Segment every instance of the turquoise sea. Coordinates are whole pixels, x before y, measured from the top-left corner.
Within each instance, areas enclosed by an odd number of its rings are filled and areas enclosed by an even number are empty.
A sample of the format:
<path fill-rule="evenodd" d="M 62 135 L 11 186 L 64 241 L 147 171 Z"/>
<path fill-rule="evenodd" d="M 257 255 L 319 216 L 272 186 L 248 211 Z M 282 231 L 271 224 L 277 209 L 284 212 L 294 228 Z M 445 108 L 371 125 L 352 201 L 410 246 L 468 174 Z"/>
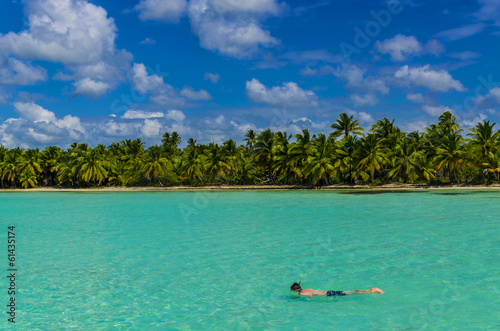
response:
<path fill-rule="evenodd" d="M 4 239 L 0 266 L 7 275 L 7 226 L 14 225 L 17 242 L 16 251 L 17 282 L 16 303 L 16 330 L 230 330 L 234 329 L 305 330 L 500 330 L 500 191 L 425 191 L 403 192 L 359 191 L 246 191 L 224 192 L 154 192 L 0 193 L 1 235 Z M 288 291 L 292 283 L 301 280 L 303 288 L 343 290 L 380 287 L 387 293 L 310 299 L 293 295 Z M 0 286 L 2 305 L 6 311 L 8 281 L 4 276 Z M 7 314 L 3 314 L 0 329 L 11 329 Z"/>

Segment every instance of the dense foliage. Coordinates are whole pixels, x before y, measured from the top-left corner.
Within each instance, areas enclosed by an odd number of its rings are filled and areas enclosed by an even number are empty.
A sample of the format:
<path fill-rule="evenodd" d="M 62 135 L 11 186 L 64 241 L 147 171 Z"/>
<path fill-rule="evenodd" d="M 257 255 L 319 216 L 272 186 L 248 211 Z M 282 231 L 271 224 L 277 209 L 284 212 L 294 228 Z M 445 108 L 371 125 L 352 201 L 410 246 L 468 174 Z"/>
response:
<path fill-rule="evenodd" d="M 20 187 L 27 188 L 41 186 L 82 187 L 107 186 L 134 186 L 211 185 L 215 184 L 246 185 L 264 184 L 323 185 L 338 183 L 379 183 L 398 182 L 411 183 L 448 182 L 487 183 L 500 181 L 500 131 L 494 132 L 495 123 L 491 124 L 487 121 L 478 124 L 465 136 L 450 111 L 439 116 L 439 122 L 426 128 L 424 133 L 418 132 L 404 133 L 388 119 L 379 120 L 366 134 L 358 121 L 344 113 L 331 125 L 332 131 L 328 136 L 322 133 L 311 135 L 307 129 L 293 137 L 285 132 L 273 132 L 269 129 L 257 133 L 252 130 L 248 131 L 242 145 L 238 146 L 233 139 L 228 140 L 220 146 L 215 143 L 199 144 L 191 137 L 183 150 L 179 149 L 181 139 L 176 132 L 163 134 L 162 146 L 155 145 L 146 149 L 144 143 L 139 139 L 116 142 L 107 147 L 102 144 L 92 148 L 85 144 L 74 143 L 66 150 L 51 145 L 42 150 L 0 147 L 0 178 L 2 187 Z"/>

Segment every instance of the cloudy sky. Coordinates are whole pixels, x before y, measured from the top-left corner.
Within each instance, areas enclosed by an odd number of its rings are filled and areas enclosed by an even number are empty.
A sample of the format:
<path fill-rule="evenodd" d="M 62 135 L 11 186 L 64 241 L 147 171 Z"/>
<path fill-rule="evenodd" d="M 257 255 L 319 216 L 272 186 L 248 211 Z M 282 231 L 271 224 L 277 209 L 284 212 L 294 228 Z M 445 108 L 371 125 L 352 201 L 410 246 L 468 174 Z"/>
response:
<path fill-rule="evenodd" d="M 49 145 L 67 146 L 75 141 L 97 144 L 139 137 L 150 144 L 160 143 L 163 132 L 177 131 L 185 141 L 192 137 L 203 143 L 210 141 L 220 142 L 229 138 L 241 140 L 248 129 L 260 130 L 268 127 L 294 134 L 306 127 L 315 132 L 330 132 L 329 126 L 340 112 L 354 114 L 365 128 L 384 117 L 392 119 L 405 131 L 421 130 L 446 110 L 453 112 L 464 129 L 484 119 L 500 122 L 500 77 L 498 56 L 500 37 L 500 0 L 473 0 L 467 1 L 421 0 L 309 0 L 123 0 L 5 0 L 0 3 L 0 143 L 8 147 L 43 147 Z"/>

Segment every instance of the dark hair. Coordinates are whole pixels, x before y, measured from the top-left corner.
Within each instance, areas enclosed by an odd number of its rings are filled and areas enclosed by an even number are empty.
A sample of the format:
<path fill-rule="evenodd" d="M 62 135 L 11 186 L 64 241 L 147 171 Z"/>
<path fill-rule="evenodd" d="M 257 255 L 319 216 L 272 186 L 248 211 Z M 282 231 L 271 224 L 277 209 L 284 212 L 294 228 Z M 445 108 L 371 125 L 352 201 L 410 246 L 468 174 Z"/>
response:
<path fill-rule="evenodd" d="M 291 291 L 294 291 L 301 290 L 301 287 L 299 283 L 294 283 L 290 288 Z"/>

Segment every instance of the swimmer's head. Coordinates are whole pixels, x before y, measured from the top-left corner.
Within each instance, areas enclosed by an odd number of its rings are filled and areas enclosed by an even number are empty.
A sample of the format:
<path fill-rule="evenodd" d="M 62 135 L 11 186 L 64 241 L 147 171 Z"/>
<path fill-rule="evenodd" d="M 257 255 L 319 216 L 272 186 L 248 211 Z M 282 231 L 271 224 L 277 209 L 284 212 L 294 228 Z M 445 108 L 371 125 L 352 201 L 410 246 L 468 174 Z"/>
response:
<path fill-rule="evenodd" d="M 294 283 L 290 288 L 291 291 L 299 292 L 301 289 L 302 291 L 300 283 Z"/>

